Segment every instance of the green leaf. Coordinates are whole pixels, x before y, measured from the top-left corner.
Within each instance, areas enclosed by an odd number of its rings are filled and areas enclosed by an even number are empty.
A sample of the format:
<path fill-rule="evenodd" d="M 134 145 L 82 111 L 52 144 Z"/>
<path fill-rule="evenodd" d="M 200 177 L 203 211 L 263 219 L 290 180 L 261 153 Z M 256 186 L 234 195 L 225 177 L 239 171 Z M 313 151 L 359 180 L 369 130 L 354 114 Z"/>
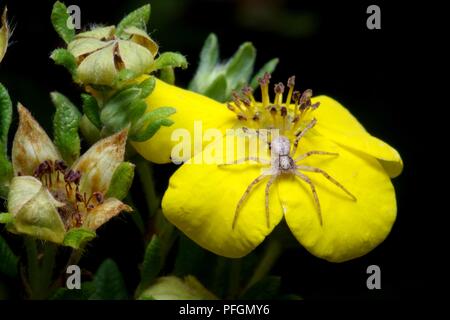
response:
<path fill-rule="evenodd" d="M 128 81 L 132 79 L 136 78 L 137 74 L 133 71 L 128 69 L 123 69 L 121 70 L 120 70 L 117 76 L 117 81 L 120 82 Z"/>
<path fill-rule="evenodd" d="M 12 119 L 12 103 L 10 97 L 6 88 L 0 83 L 0 156 L 6 156 L 7 150 L 8 134 Z"/>
<path fill-rule="evenodd" d="M 243 295 L 238 299 L 249 300 L 267 300 L 276 298 L 279 294 L 281 283 L 281 278 L 274 276 L 269 276 L 262 279 L 256 283 L 243 293 Z"/>
<path fill-rule="evenodd" d="M 72 76 L 75 76 L 76 74 L 77 65 L 75 57 L 66 49 L 60 48 L 53 51 L 50 57 L 57 65 L 60 65 L 64 67 L 70 72 Z"/>
<path fill-rule="evenodd" d="M 186 69 L 188 65 L 186 58 L 182 54 L 175 52 L 164 52 L 156 59 L 152 67 L 152 71 L 170 67 L 174 68 L 181 67 L 182 69 Z"/>
<path fill-rule="evenodd" d="M 127 195 L 133 181 L 135 165 L 131 163 L 127 162 L 122 162 L 115 170 L 113 175 L 111 181 L 109 188 L 106 194 L 106 198 L 112 197 L 120 200 L 124 199 Z"/>
<path fill-rule="evenodd" d="M 107 259 L 101 264 L 96 273 L 94 277 L 95 292 L 91 295 L 89 299 L 94 300 L 123 300 L 128 299 L 128 294 L 125 285 L 123 277 L 116 263 L 112 259 Z"/>
<path fill-rule="evenodd" d="M 57 92 L 52 92 L 51 97 L 52 101 L 56 108 L 53 124 L 54 136 L 54 141 L 60 152 L 64 160 L 70 165 L 80 156 L 80 140 L 78 132 L 79 124 L 81 118 L 81 114 L 68 98 Z"/>
<path fill-rule="evenodd" d="M 129 27 L 136 27 L 141 29 L 145 29 L 147 24 L 150 17 L 151 8 L 150 3 L 141 7 L 130 13 L 125 17 L 121 20 L 117 26 L 116 33 L 117 35 L 121 35 L 124 30 Z"/>
<path fill-rule="evenodd" d="M 200 54 L 200 61 L 195 75 L 188 87 L 190 90 L 198 92 L 202 91 L 202 83 L 204 79 L 208 79 L 214 70 L 219 59 L 219 49 L 217 36 L 212 32 L 207 38 L 203 46 L 202 50 Z"/>
<path fill-rule="evenodd" d="M 141 275 L 141 280 L 140 287 L 145 288 L 152 283 L 161 270 L 163 261 L 162 257 L 161 244 L 159 237 L 156 235 L 154 235 L 151 240 L 146 249 L 144 259 L 142 266 Z"/>
<path fill-rule="evenodd" d="M 223 74 L 219 76 L 207 87 L 208 88 L 204 91 L 204 95 L 213 99 L 220 102 L 225 102 L 227 99 L 227 89 L 228 87 L 227 80 L 226 76 Z"/>
<path fill-rule="evenodd" d="M 140 95 L 140 98 L 144 99 L 152 93 L 155 87 L 156 83 L 156 81 L 154 77 L 152 76 L 138 84 L 137 87 L 141 89 L 142 91 Z"/>
<path fill-rule="evenodd" d="M 85 282 L 81 283 L 81 289 L 76 289 L 60 288 L 48 299 L 51 300 L 86 300 L 95 293 L 95 286 L 94 282 L 90 281 L 91 282 Z"/>
<path fill-rule="evenodd" d="M 250 77 L 253 71 L 254 64 L 256 57 L 256 50 L 250 42 L 246 42 L 241 45 L 237 51 L 226 64 L 225 69 L 226 76 L 228 83 L 228 87 L 229 91 L 238 89 L 249 82 Z"/>
<path fill-rule="evenodd" d="M 259 85 L 258 79 L 263 77 L 263 76 L 266 72 L 269 73 L 273 73 L 276 67 L 279 62 L 279 60 L 278 58 L 274 58 L 266 63 L 255 75 L 252 79 L 250 85 L 253 89 L 256 89 Z"/>
<path fill-rule="evenodd" d="M 119 92 L 115 95 L 106 103 L 101 112 L 100 115 L 101 122 L 109 129 L 113 132 L 116 132 L 124 128 L 128 125 L 130 121 L 129 116 L 129 105 L 139 99 L 141 95 L 143 90 L 141 88 L 133 86 L 134 87 L 127 88 Z"/>
<path fill-rule="evenodd" d="M 75 35 L 75 31 L 74 28 L 69 28 L 67 24 L 68 20 L 70 17 L 67 11 L 67 7 L 62 2 L 56 1 L 54 5 L 53 4 L 53 9 L 51 15 L 51 21 L 55 30 L 59 35 L 67 44 L 72 41 Z"/>
<path fill-rule="evenodd" d="M 97 102 L 95 98 L 92 96 L 88 94 L 81 94 L 81 96 L 83 107 L 83 112 L 90 121 L 97 129 L 101 129 L 102 125 L 100 117 L 100 110 Z"/>
<path fill-rule="evenodd" d="M 10 213 L 0 213 L 0 224 L 6 224 L 14 222 L 14 215 Z"/>
<path fill-rule="evenodd" d="M 134 141 L 142 142 L 149 139 L 158 131 L 161 126 L 171 126 L 174 122 L 167 117 L 175 113 L 176 109 L 169 107 L 161 107 L 147 113 L 137 122 L 133 126 L 131 132 L 130 139 Z"/>
<path fill-rule="evenodd" d="M 0 273 L 2 273 L 6 275 L 11 277 L 15 277 L 17 275 L 18 263 L 18 258 L 12 251 L 9 246 L 4 239 L 0 236 Z"/>
<path fill-rule="evenodd" d="M 86 243 L 90 241 L 96 237 L 96 233 L 92 230 L 84 228 L 73 228 L 75 229 L 70 229 L 65 235 L 63 242 L 63 245 L 71 247 L 75 249 L 78 249 L 83 247 Z"/>
<path fill-rule="evenodd" d="M 4 86 L 0 82 L 0 198 L 6 198 L 8 193 L 8 188 L 9 182 L 13 175 L 13 171 L 12 166 L 7 154 L 8 134 L 12 119 L 12 103 L 8 92 Z"/>

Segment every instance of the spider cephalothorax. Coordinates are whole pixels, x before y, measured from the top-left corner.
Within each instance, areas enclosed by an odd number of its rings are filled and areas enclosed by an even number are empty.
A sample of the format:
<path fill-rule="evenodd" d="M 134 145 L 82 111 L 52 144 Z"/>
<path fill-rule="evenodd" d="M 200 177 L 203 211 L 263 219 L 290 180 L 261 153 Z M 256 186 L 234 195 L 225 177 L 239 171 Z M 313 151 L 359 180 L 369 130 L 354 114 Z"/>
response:
<path fill-rule="evenodd" d="M 283 103 L 284 84 L 280 83 L 275 86 L 275 94 L 274 104 L 269 103 L 268 86 L 270 75 L 266 74 L 260 81 L 262 97 L 262 103 L 256 103 L 251 91 L 247 88 L 243 89 L 244 98 L 239 98 L 237 94 L 233 95 L 235 103 L 227 105 L 230 110 L 236 111 L 238 119 L 250 127 L 255 129 L 259 138 L 264 136 L 259 134 L 259 129 L 277 129 L 281 134 L 272 138 L 268 141 L 270 148 L 270 160 L 257 157 L 246 157 L 227 164 L 236 164 L 248 161 L 255 161 L 263 165 L 271 165 L 263 173 L 250 183 L 237 205 L 232 225 L 233 229 L 236 224 L 240 209 L 254 186 L 264 179 L 269 178 L 265 188 L 265 205 L 267 225 L 269 228 L 269 196 L 270 188 L 278 177 L 282 175 L 293 175 L 309 185 L 317 208 L 320 224 L 323 225 L 320 202 L 315 185 L 309 177 L 302 172 L 308 172 L 319 173 L 339 188 L 356 202 L 356 197 L 335 179 L 322 169 L 315 167 L 301 164 L 302 160 L 314 155 L 338 156 L 338 153 L 316 150 L 310 150 L 294 159 L 300 139 L 312 128 L 316 125 L 318 121 L 314 118 L 305 124 L 303 120 L 305 115 L 318 108 L 319 103 L 311 104 L 312 90 L 307 90 L 302 94 L 294 90 L 295 77 L 289 78 L 288 83 L 289 91 L 285 102 Z M 249 131 L 244 124 L 245 132 Z M 290 104 L 292 99 L 295 104 Z"/>

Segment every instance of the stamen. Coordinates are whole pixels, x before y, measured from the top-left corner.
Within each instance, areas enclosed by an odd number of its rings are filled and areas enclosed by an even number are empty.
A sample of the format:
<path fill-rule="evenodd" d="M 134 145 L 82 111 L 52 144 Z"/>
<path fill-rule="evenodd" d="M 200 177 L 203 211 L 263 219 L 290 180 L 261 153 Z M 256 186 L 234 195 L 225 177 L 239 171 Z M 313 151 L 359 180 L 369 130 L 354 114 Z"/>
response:
<path fill-rule="evenodd" d="M 256 105 L 256 100 L 254 98 L 253 93 L 253 89 L 250 87 L 248 86 L 244 86 L 246 87 L 242 88 L 242 93 L 247 97 L 248 97 L 253 105 Z"/>
<path fill-rule="evenodd" d="M 259 79 L 260 86 L 261 90 L 262 100 L 263 107 L 269 106 L 270 102 L 268 87 L 270 80 L 271 76 L 270 74 L 266 72 L 263 77 L 264 78 Z"/>
<path fill-rule="evenodd" d="M 274 103 L 280 105 L 282 104 L 282 96 L 284 92 L 285 86 L 284 88 L 284 84 L 280 82 L 274 86 L 275 96 Z"/>
<path fill-rule="evenodd" d="M 286 100 L 286 104 L 287 108 L 291 103 L 291 100 L 294 89 L 295 83 L 295 76 L 292 76 L 288 79 L 287 84 L 287 85 L 289 89 L 288 94 Z"/>

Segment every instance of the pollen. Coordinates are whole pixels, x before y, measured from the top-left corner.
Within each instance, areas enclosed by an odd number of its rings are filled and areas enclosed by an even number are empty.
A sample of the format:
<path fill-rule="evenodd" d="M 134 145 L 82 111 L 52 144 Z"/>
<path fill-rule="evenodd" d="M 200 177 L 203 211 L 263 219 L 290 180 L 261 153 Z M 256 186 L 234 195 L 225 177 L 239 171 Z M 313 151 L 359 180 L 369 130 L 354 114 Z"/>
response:
<path fill-rule="evenodd" d="M 295 133 L 301 130 L 302 124 L 309 114 L 319 106 L 319 101 L 313 104 L 311 100 L 313 93 L 311 89 L 308 89 L 303 92 L 295 91 L 295 76 L 290 77 L 287 81 L 286 85 L 280 82 L 273 86 L 274 95 L 271 100 L 270 89 L 270 83 L 271 75 L 266 72 L 259 81 L 261 96 L 261 102 L 257 101 L 254 96 L 253 89 L 247 86 L 242 89 L 241 92 L 234 91 L 232 94 L 232 101 L 227 104 L 228 109 L 234 112 L 237 118 L 244 127 L 256 129 L 279 129 L 281 134 L 287 136 L 295 136 Z"/>

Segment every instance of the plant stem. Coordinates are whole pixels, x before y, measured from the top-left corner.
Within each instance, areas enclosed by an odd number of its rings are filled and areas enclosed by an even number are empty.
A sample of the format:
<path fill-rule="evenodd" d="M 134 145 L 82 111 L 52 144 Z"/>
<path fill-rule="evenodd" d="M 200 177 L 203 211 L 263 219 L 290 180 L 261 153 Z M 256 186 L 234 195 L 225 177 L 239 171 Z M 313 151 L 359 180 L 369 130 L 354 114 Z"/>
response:
<path fill-rule="evenodd" d="M 278 239 L 272 237 L 268 239 L 268 242 L 262 257 L 255 270 L 253 275 L 246 286 L 244 290 L 245 291 L 267 275 L 270 271 L 277 260 L 281 254 L 283 250 L 282 244 L 280 243 Z"/>
<path fill-rule="evenodd" d="M 241 276 L 240 278 L 241 272 L 241 259 L 232 259 L 231 261 L 230 274 L 229 281 L 228 294 L 227 298 L 229 299 L 233 299 L 237 297 L 240 288 Z"/>
<path fill-rule="evenodd" d="M 37 300 L 45 299 L 49 293 L 50 284 L 52 279 L 56 253 L 57 249 L 57 246 L 51 243 L 45 242 L 43 244 L 42 256 L 40 256 L 36 240 L 30 237 L 25 237 L 25 243 L 27 258 L 28 279 L 31 291 L 30 294 L 30 299 Z"/>
<path fill-rule="evenodd" d="M 153 170 L 151 164 L 140 156 L 135 162 L 137 171 L 144 191 L 146 203 L 148 208 L 149 218 L 153 216 L 157 210 L 159 206 L 159 199 L 156 193 L 153 180 Z"/>

